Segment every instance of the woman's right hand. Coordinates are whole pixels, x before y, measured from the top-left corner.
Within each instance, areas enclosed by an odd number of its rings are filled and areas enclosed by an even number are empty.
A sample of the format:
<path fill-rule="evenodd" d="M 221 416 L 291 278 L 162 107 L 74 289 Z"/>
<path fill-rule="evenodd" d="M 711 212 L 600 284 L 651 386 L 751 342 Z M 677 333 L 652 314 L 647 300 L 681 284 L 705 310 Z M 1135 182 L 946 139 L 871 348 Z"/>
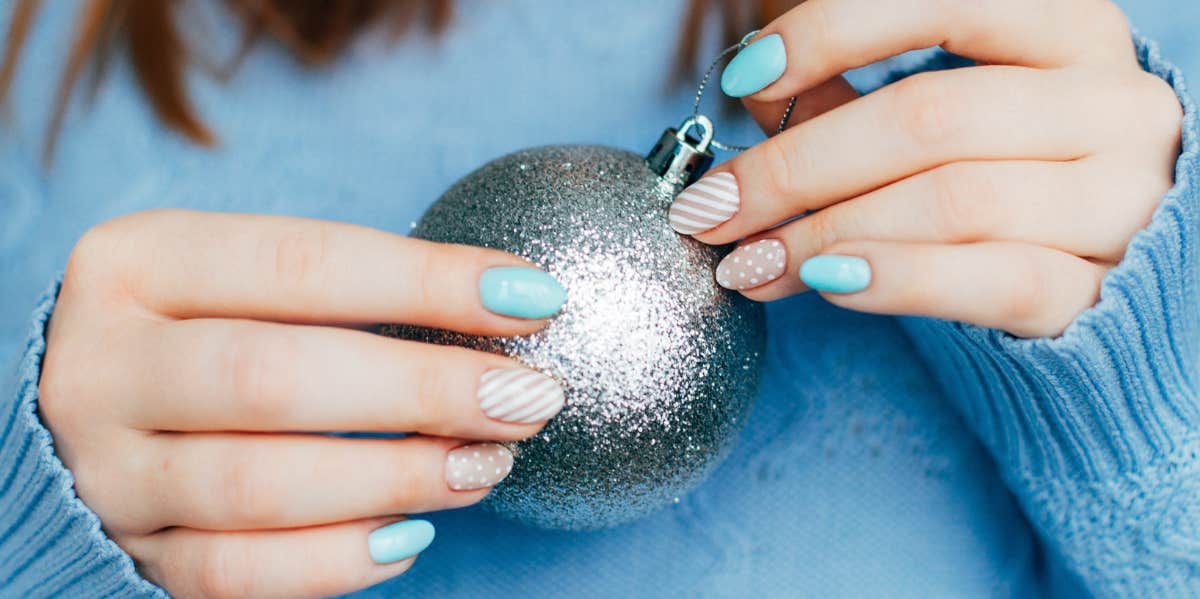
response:
<path fill-rule="evenodd" d="M 55 438 L 58 454 L 74 474 L 77 494 L 100 518 L 107 533 L 134 557 L 144 575 L 178 597 L 322 596 L 349 592 L 403 573 L 433 537 L 429 523 L 404 520 L 401 514 L 467 506 L 481 500 L 511 467 L 512 454 L 493 441 L 514 441 L 534 435 L 562 406 L 563 392 L 556 382 L 498 355 L 381 337 L 364 330 L 374 323 L 405 323 L 482 335 L 521 335 L 537 331 L 561 306 L 566 294 L 553 278 L 513 255 L 481 248 L 436 244 L 349 225 L 292 218 L 156 210 L 118 218 L 88 231 L 73 251 L 50 326 L 40 386 L 40 413 Z M 305 434 L 325 431 L 378 431 L 419 433 L 400 439 L 364 439 Z"/>

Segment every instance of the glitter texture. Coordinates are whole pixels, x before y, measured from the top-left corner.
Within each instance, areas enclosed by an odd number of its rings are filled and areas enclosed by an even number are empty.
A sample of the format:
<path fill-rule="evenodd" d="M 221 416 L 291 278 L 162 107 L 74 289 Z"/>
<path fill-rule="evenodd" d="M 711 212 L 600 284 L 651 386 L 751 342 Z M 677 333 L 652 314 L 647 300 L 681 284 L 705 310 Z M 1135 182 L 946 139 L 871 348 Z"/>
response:
<path fill-rule="evenodd" d="M 763 307 L 716 285 L 712 269 L 730 247 L 710 247 L 671 231 L 666 211 L 678 189 L 652 173 L 640 155 L 600 146 L 552 146 L 517 152 L 491 162 L 458 182 L 430 208 L 412 234 L 418 238 L 502 249 L 527 258 L 553 274 L 568 291 L 564 310 L 541 332 L 520 338 L 483 338 L 406 326 L 384 326 L 383 334 L 438 343 L 461 345 L 510 355 L 558 380 L 566 391 L 566 406 L 537 436 L 513 445 L 516 460 L 511 473 L 483 502 L 492 511 L 539 527 L 587 530 L 626 522 L 669 504 L 704 480 L 728 453 L 745 422 L 757 390 L 765 331 Z"/>

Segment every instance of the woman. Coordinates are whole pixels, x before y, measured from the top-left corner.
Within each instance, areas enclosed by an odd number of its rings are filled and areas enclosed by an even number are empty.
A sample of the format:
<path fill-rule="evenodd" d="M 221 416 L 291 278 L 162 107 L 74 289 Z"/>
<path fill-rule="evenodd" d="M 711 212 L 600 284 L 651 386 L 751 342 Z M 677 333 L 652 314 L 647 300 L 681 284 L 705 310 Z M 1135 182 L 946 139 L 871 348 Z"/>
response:
<path fill-rule="evenodd" d="M 349 44 L 328 71 L 305 71 L 272 45 L 253 45 L 226 83 L 194 75 L 183 92 L 161 3 L 89 3 L 79 33 L 86 40 L 127 33 L 134 59 L 99 73 L 86 116 L 70 110 L 61 132 L 28 126 L 56 119 L 45 73 L 82 73 L 91 45 L 65 55 L 72 17 L 60 2 L 28 20 L 36 2 L 18 2 L 12 47 L 25 48 L 10 100 L 18 120 L 4 136 L 5 335 L 16 340 L 14 311 L 66 261 L 66 272 L 38 304 L 28 345 L 8 345 L 22 358 L 18 381 L 4 397 L 0 449 L 0 590 L 14 596 L 316 596 L 360 591 L 381 595 L 1023 595 L 1044 592 L 1181 596 L 1200 589 L 1196 380 L 1196 117 L 1177 74 L 1145 41 L 1134 43 L 1119 9 L 1097 0 L 874 3 L 863 0 L 811 0 L 772 19 L 722 73 L 722 84 L 768 130 L 797 94 L 791 129 L 728 161 L 680 196 L 665 219 L 705 243 L 743 242 L 714 275 L 725 286 L 772 305 L 766 388 L 739 449 L 708 483 L 675 506 L 628 527 L 581 535 L 530 530 L 468 509 L 404 521 L 401 515 L 473 505 L 498 479 L 466 480 L 446 461 L 464 446 L 506 462 L 502 441 L 532 436 L 561 405 L 561 395 L 542 384 L 537 395 L 498 393 L 488 377 L 519 365 L 499 357 L 375 338 L 358 325 L 401 321 L 490 334 L 530 333 L 552 318 L 571 291 L 520 258 L 490 251 L 428 244 L 348 222 L 401 231 L 451 181 L 491 158 L 519 147 L 563 141 L 600 141 L 639 150 L 684 110 L 686 100 L 659 98 L 673 52 L 662 33 L 705 21 L 702 5 L 468 3 L 438 38 L 411 32 L 393 45 L 379 32 L 350 36 L 373 10 L 330 13 L 229 5 L 292 48 L 324 52 Z M 982 65 L 910 77 L 862 97 L 838 74 L 935 43 Z M 240 29 L 224 5 L 187 4 L 181 15 L 201 59 L 239 54 Z M 780 270 L 749 272 L 734 261 L 765 244 L 787 255 Z M 406 439 L 347 439 L 297 434 L 332 430 L 417 431 Z M 908 72 L 963 64 L 937 51 Z M 44 171 L 37 160 L 46 137 L 55 142 Z M 515 413 L 515 397 L 538 409 Z M 868 313 L 920 315 L 899 321 Z"/>

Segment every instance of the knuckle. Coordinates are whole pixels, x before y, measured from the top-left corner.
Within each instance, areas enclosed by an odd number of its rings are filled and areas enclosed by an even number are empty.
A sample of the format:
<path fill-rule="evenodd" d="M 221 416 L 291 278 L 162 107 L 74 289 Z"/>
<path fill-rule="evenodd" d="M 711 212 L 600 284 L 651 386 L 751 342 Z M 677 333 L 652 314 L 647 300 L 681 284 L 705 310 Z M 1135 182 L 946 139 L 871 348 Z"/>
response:
<path fill-rule="evenodd" d="M 789 195 L 798 188 L 796 176 L 800 173 L 807 172 L 806 165 L 811 163 L 804 151 L 798 144 L 789 143 L 784 139 L 776 138 L 761 145 L 762 151 L 760 158 L 765 169 L 764 175 L 769 192 L 777 196 L 785 196 Z"/>
<path fill-rule="evenodd" d="M 1016 284 L 1010 287 L 1011 291 L 1003 309 L 1003 317 L 1010 324 L 1009 328 L 1026 327 L 1036 323 L 1040 317 L 1049 294 L 1049 282 L 1045 271 L 1032 255 L 1025 254 L 1011 263 Z"/>
<path fill-rule="evenodd" d="M 64 367 L 60 363 L 58 351 L 48 351 L 38 385 L 38 405 L 50 428 L 56 432 L 61 433 L 60 426 L 67 425 L 72 421 L 70 407 L 71 398 L 78 400 L 88 387 L 78 377 L 72 376 L 74 369 Z"/>
<path fill-rule="evenodd" d="M 1120 6 L 1110 0 L 1087 0 L 1091 4 L 1090 17 L 1092 28 L 1102 39 L 1115 41 L 1128 42 L 1132 35 L 1132 29 L 1128 16 Z"/>
<path fill-rule="evenodd" d="M 423 470 L 422 465 L 414 461 L 414 455 L 411 450 L 401 445 L 392 448 L 395 463 L 402 466 L 395 469 L 393 476 L 389 478 L 390 483 L 388 487 L 387 496 L 390 501 L 390 508 L 398 512 L 406 512 L 411 511 L 421 503 L 429 503 L 420 501 L 422 495 L 432 494 L 434 487 L 427 482 L 419 480 L 418 472 Z"/>
<path fill-rule="evenodd" d="M 835 220 L 830 214 L 830 210 L 826 209 L 814 213 L 804 217 L 804 221 L 808 223 L 810 238 L 816 241 L 818 248 L 830 248 L 842 240 L 839 231 L 840 227 L 836 224 Z"/>
<path fill-rule="evenodd" d="M 318 222 L 295 227 L 264 240 L 264 253 L 269 263 L 268 272 L 271 272 L 276 284 L 284 290 L 320 289 L 324 282 L 322 278 L 328 261 L 331 232 L 328 223 Z"/>
<path fill-rule="evenodd" d="M 918 148 L 946 146 L 961 130 L 968 111 L 960 94 L 955 94 L 953 86 L 947 84 L 939 73 L 918 73 L 891 85 L 893 114 L 904 135 Z"/>
<path fill-rule="evenodd" d="M 114 258 L 127 229 L 124 225 L 126 216 L 94 226 L 83 234 L 76 243 L 70 254 L 65 271 L 64 282 L 78 283 L 87 280 L 93 279 L 101 273 L 106 273 L 115 262 Z"/>
<path fill-rule="evenodd" d="M 954 242 L 973 240 L 983 235 L 986 227 L 981 208 L 996 200 L 994 185 L 987 177 L 981 175 L 971 165 L 963 163 L 954 163 L 931 171 L 929 179 L 934 206 L 931 217 L 935 219 L 935 226 L 941 239 Z"/>
<path fill-rule="evenodd" d="M 417 361 L 414 367 L 413 374 L 416 378 L 414 388 L 416 392 L 413 404 L 414 413 L 411 419 L 416 427 L 422 430 L 436 427 L 442 420 L 444 400 L 448 390 L 448 384 L 441 370 L 433 359 L 426 357 Z"/>
<path fill-rule="evenodd" d="M 253 556 L 244 543 L 209 541 L 203 551 L 197 565 L 198 570 L 196 584 L 199 596 L 209 599 L 230 599 L 257 596 L 254 576 L 249 574 L 256 571 L 251 561 Z"/>
<path fill-rule="evenodd" d="M 413 307 L 413 312 L 420 314 L 424 318 L 432 318 L 435 312 L 444 310 L 452 304 L 448 303 L 445 294 L 445 287 L 436 283 L 440 278 L 444 277 L 446 266 L 439 254 L 444 253 L 454 258 L 453 254 L 455 250 L 454 246 L 443 246 L 439 245 L 424 247 L 414 253 L 416 276 L 416 284 L 411 287 L 417 294 L 416 300 L 418 304 Z"/>
<path fill-rule="evenodd" d="M 143 232 L 155 230 L 154 224 L 183 217 L 189 211 L 174 209 L 157 209 L 131 213 L 106 221 L 91 228 L 82 235 L 73 248 L 68 259 L 64 277 L 64 288 L 100 282 L 119 274 L 126 277 L 129 273 L 121 273 L 120 269 L 128 262 L 127 258 L 145 253 L 144 248 L 137 247 L 147 237 Z"/>
<path fill-rule="evenodd" d="M 226 504 L 223 517 L 240 524 L 254 524 L 263 522 L 265 519 L 277 514 L 282 506 L 280 500 L 274 498 L 277 494 L 267 489 L 263 483 L 263 473 L 271 470 L 260 467 L 261 461 L 254 452 L 231 451 L 226 454 L 225 466 L 220 477 L 223 499 Z"/>
<path fill-rule="evenodd" d="M 815 38 L 811 40 L 811 47 L 820 49 L 824 57 L 832 61 L 843 62 L 847 53 L 842 42 L 844 37 L 838 30 L 839 19 L 832 11 L 838 7 L 838 3 L 816 2 L 811 4 L 812 34 Z"/>
<path fill-rule="evenodd" d="M 1146 72 L 1138 72 L 1137 95 L 1139 99 L 1135 114 L 1144 114 L 1149 121 L 1149 129 L 1155 136 L 1167 136 L 1171 139 L 1177 141 L 1181 133 L 1184 110 L 1175 90 L 1165 81 L 1157 76 Z"/>
<path fill-rule="evenodd" d="M 233 340 L 229 341 L 225 359 L 225 369 L 229 377 L 230 398 L 246 421 L 257 422 L 275 418 L 288 409 L 292 393 L 288 388 L 287 381 L 291 380 L 291 370 L 297 362 L 297 351 L 287 340 L 268 341 L 264 335 L 234 335 Z"/>

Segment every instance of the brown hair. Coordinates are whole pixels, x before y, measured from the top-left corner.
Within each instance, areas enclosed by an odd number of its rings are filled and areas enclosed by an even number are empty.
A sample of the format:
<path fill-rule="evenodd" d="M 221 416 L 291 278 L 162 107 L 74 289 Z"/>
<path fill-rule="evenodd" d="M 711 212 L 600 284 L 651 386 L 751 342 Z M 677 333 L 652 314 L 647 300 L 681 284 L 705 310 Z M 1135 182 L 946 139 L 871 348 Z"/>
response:
<path fill-rule="evenodd" d="M 180 3 L 172 0 L 87 0 L 78 11 L 75 37 L 59 80 L 52 119 L 47 130 L 43 159 L 51 158 L 68 103 L 86 67 L 91 69 L 90 86 L 93 93 L 116 49 L 125 48 L 137 80 L 153 111 L 166 126 L 198 144 L 212 145 L 216 138 L 197 115 L 187 95 L 184 76 L 190 56 L 175 24 L 175 12 Z M 211 71 L 218 77 L 227 77 L 257 40 L 265 37 L 286 47 L 299 61 L 313 66 L 332 63 L 355 36 L 369 26 L 386 23 L 397 36 L 415 21 L 423 19 L 426 30 L 439 33 L 450 21 L 453 14 L 452 0 L 226 0 L 243 25 L 241 49 L 224 65 Z M 714 7 L 721 12 L 722 43 L 732 43 L 747 31 L 768 22 L 798 2 L 794 0 L 761 0 L 751 3 L 735 0 L 691 0 L 683 17 L 682 33 L 675 60 L 673 83 L 678 84 L 691 79 L 700 50 L 700 39 L 706 17 Z M 0 104 L 7 97 L 25 41 L 42 0 L 16 0 L 0 66 Z"/>

